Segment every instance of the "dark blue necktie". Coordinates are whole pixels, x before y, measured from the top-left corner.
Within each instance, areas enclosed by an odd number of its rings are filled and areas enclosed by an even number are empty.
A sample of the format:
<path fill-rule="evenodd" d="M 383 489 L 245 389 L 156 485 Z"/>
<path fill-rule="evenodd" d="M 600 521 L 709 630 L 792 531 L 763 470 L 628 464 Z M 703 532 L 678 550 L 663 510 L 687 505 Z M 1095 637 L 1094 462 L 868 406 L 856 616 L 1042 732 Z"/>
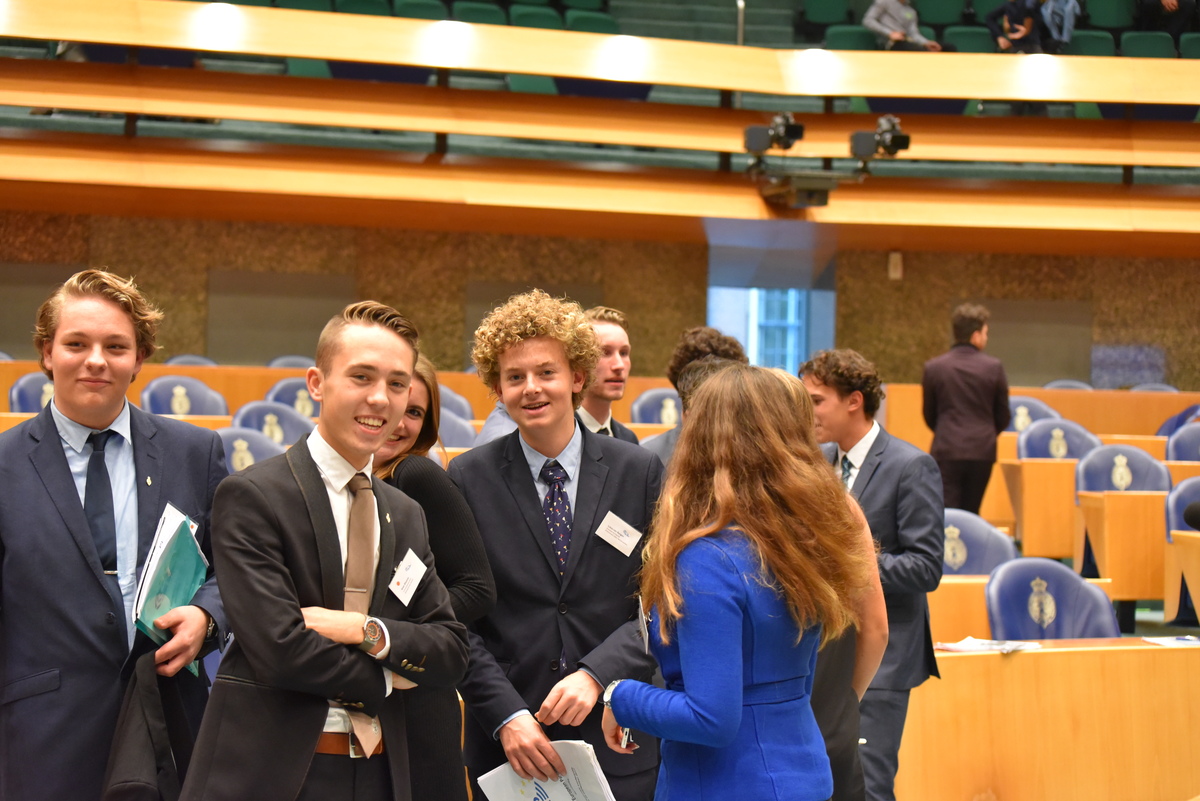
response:
<path fill-rule="evenodd" d="M 117 432 L 107 430 L 92 433 L 87 440 L 93 448 L 88 464 L 85 489 L 84 510 L 96 547 L 100 562 L 105 573 L 115 576 L 117 569 L 117 558 L 114 505 L 111 484 L 105 460 L 105 448 L 109 440 Z"/>
<path fill-rule="evenodd" d="M 550 486 L 543 503 L 543 510 L 551 540 L 559 564 L 561 577 L 568 558 L 570 545 L 573 519 L 569 498 L 565 490 L 566 473 L 564 469 L 557 461 L 547 460 L 540 473 L 541 480 Z"/>
<path fill-rule="evenodd" d="M 848 454 L 842 456 L 841 465 L 841 479 L 844 485 L 849 486 L 851 472 L 853 465 L 849 458 Z"/>

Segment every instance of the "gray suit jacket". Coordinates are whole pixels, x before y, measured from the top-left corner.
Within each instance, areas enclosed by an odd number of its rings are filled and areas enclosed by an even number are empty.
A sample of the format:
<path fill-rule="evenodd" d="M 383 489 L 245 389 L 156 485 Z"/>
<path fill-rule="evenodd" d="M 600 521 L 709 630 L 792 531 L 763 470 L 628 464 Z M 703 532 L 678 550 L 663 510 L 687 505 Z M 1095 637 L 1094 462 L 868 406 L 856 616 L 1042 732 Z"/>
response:
<path fill-rule="evenodd" d="M 657 434 L 642 441 L 639 445 L 655 454 L 664 466 L 668 466 L 680 435 L 682 425 L 682 421 L 673 428 L 661 434 Z"/>
<path fill-rule="evenodd" d="M 104 575 L 51 411 L 47 406 L 39 415 L 0 435 L 0 682 L 4 687 L 0 711 L 0 797 L 8 801 L 95 801 L 100 792 L 130 662 L 124 604 L 116 584 Z M 197 538 L 209 556 L 209 513 L 216 486 L 227 475 L 222 446 L 214 432 L 191 425 L 129 408 L 137 488 L 139 574 L 167 501 L 198 522 Z M 193 722 L 198 725 L 207 693 L 207 677 L 194 678 L 185 669 L 176 678 Z M 224 610 L 212 572 L 192 601 L 208 611 L 225 634 Z M 134 657 L 154 648 L 152 641 L 139 634 L 134 641 Z"/>
<path fill-rule="evenodd" d="M 944 511 L 940 473 L 931 456 L 881 430 L 857 476 L 852 491 L 863 510 L 874 538 L 880 547 L 879 570 L 888 615 L 889 639 L 883 661 L 870 687 L 905 691 L 921 684 L 927 677 L 938 675 L 932 642 L 926 594 L 937 588 L 942 574 L 944 551 Z M 836 462 L 836 445 L 825 445 L 825 452 L 831 463 Z"/>

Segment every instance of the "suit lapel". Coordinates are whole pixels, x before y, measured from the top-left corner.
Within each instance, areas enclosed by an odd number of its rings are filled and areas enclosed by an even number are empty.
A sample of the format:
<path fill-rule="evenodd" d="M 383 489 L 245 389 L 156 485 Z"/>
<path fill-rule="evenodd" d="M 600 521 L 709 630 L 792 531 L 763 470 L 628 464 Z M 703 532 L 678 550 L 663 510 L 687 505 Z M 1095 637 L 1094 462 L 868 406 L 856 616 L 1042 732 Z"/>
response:
<path fill-rule="evenodd" d="M 537 490 L 518 439 L 519 432 L 515 431 L 508 435 L 505 450 L 505 462 L 502 468 L 503 479 L 524 519 L 528 530 L 555 575 L 559 573 L 559 566 L 550 541 L 550 537 L 540 504 L 537 499 Z"/>
<path fill-rule="evenodd" d="M 301 491 L 315 535 L 318 557 L 324 605 L 329 609 L 342 610 L 344 606 L 344 568 L 337 531 L 325 485 L 307 446 L 307 439 L 301 439 L 287 451 L 286 458 Z"/>
<path fill-rule="evenodd" d="M 161 492 L 163 466 L 155 436 L 158 430 L 153 417 L 132 406 L 130 406 L 130 418 L 135 470 L 134 476 L 138 513 L 138 576 L 140 574 L 157 528 L 158 520 L 161 515 L 159 500 Z"/>
<path fill-rule="evenodd" d="M 378 478 L 372 478 L 372 486 L 377 502 L 379 525 L 379 555 L 375 585 L 373 589 L 370 611 L 372 615 L 382 614 L 382 608 L 393 572 L 392 567 L 395 561 L 396 540 L 389 506 L 381 491 L 383 484 Z"/>
<path fill-rule="evenodd" d="M 35 420 L 36 425 L 30 428 L 30 434 L 37 442 L 30 454 L 30 458 L 52 504 L 58 512 L 95 578 L 108 593 L 115 609 L 122 609 L 119 620 L 124 620 L 124 603 L 119 593 L 114 591 L 115 583 L 105 579 L 96 548 L 60 439 L 50 408 L 46 406 Z"/>
<path fill-rule="evenodd" d="M 890 440 L 890 436 L 881 428 L 867 456 L 859 470 L 852 489 L 852 494 L 861 501 L 868 489 L 871 481 L 881 463 L 882 457 Z"/>
<path fill-rule="evenodd" d="M 576 506 L 573 510 L 573 520 L 570 550 L 562 581 L 564 589 L 569 582 L 595 527 L 600 501 L 608 474 L 608 468 L 602 461 L 602 451 L 597 437 L 580 424 L 583 433 L 582 452 L 576 495 Z"/>

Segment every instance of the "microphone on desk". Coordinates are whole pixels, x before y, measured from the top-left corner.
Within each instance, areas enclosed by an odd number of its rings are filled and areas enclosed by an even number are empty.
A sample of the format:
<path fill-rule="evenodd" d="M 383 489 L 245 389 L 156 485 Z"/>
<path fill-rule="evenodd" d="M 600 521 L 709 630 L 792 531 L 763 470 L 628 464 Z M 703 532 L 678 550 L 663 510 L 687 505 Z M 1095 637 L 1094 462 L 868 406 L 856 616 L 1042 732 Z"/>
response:
<path fill-rule="evenodd" d="M 1186 524 L 1192 528 L 1200 530 L 1200 501 L 1189 504 L 1183 512 L 1183 519 Z"/>

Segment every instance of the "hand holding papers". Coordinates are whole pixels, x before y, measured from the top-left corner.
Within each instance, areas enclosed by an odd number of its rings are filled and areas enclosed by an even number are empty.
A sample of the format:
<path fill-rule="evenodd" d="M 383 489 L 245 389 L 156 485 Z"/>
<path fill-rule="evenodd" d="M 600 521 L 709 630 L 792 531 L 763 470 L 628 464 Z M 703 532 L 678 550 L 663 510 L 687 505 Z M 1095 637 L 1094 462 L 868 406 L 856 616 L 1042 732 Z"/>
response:
<path fill-rule="evenodd" d="M 169 640 L 169 632 L 156 628 L 153 622 L 172 609 L 189 604 L 196 592 L 206 581 L 208 564 L 194 536 L 197 525 L 175 507 L 168 503 L 161 517 L 140 578 L 134 605 L 134 621 L 136 628 L 160 646 Z M 194 674 L 198 675 L 198 669 L 194 663 L 187 667 Z"/>
<path fill-rule="evenodd" d="M 556 741 L 551 744 L 566 767 L 566 773 L 558 779 L 547 781 L 521 779 L 509 764 L 505 764 L 479 777 L 479 785 L 489 801 L 615 801 L 597 760 L 592 746 L 582 741 Z"/>

